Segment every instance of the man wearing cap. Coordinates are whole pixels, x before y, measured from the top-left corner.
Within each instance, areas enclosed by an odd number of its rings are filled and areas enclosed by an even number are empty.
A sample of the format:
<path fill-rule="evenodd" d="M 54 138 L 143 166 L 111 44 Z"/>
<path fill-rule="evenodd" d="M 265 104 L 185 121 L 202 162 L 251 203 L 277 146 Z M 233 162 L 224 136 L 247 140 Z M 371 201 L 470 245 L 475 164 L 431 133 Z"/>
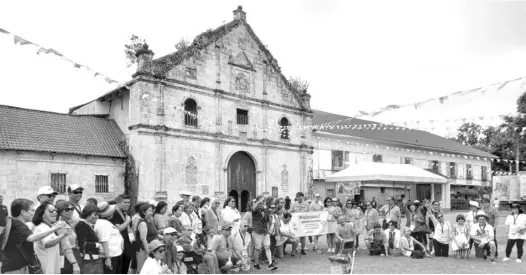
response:
<path fill-rule="evenodd" d="M 489 218 L 487 222 L 488 223 L 493 227 L 494 232 L 494 236 L 497 236 L 496 231 L 498 224 L 499 213 L 495 208 L 491 206 L 490 201 L 489 199 L 485 198 L 483 198 L 481 202 L 482 202 L 482 211 L 484 211 L 488 217 Z M 498 246 L 497 242 L 495 242 L 496 248 L 496 252 L 495 257 L 498 257 Z M 489 247 L 487 250 L 488 254 L 489 252 Z"/>
<path fill-rule="evenodd" d="M 177 235 L 177 231 L 172 227 L 168 227 L 163 230 L 163 241 L 166 246 L 166 253 L 164 261 L 170 267 L 174 266 L 173 265 L 174 260 L 177 253 L 176 245 Z"/>
<path fill-rule="evenodd" d="M 323 209 L 323 204 L 321 201 L 321 197 L 319 193 L 315 193 L 313 202 L 309 205 L 309 207 L 308 211 L 311 212 L 318 211 L 322 211 Z M 320 236 L 321 238 L 321 235 L 316 235 L 311 237 L 313 237 L 314 244 L 313 251 L 319 253 L 323 252 L 320 250 L 318 250 L 318 241 Z"/>
<path fill-rule="evenodd" d="M 241 266 L 241 258 L 242 258 L 234 248 L 234 241 L 231 235 L 232 233 L 233 223 L 225 223 L 222 227 L 221 234 L 214 236 L 212 243 L 212 247 L 210 249 L 214 252 L 217 257 L 219 265 L 221 271 L 226 273 L 228 270 L 236 268 Z"/>
<path fill-rule="evenodd" d="M 474 224 L 473 224 L 470 231 L 470 236 L 474 241 L 475 245 L 484 247 L 488 246 L 490 250 L 490 261 L 495 264 L 495 255 L 496 251 L 495 238 L 493 227 L 489 224 L 487 222 L 489 218 L 482 210 L 475 216 L 475 220 L 479 222 Z"/>
<path fill-rule="evenodd" d="M 292 204 L 291 208 L 290 213 L 299 212 L 309 212 L 309 206 L 310 206 L 308 202 L 304 201 L 304 194 L 301 192 L 297 192 L 296 197 L 296 201 Z M 306 238 L 303 236 L 304 237 L 300 237 L 301 250 L 301 254 L 303 255 L 307 255 L 306 251 L 305 253 Z M 295 251 L 292 252 L 295 253 Z M 317 251 L 317 246 L 316 249 Z"/>
<path fill-rule="evenodd" d="M 94 226 L 94 230 L 103 248 L 104 256 L 103 254 L 104 262 L 103 268 L 105 274 L 113 274 L 118 273 L 122 270 L 123 250 L 123 246 L 124 240 L 117 227 L 109 221 L 113 216 L 115 209 L 115 205 L 111 205 L 106 202 L 102 202 L 97 205 L 99 212 L 99 217 Z"/>
<path fill-rule="evenodd" d="M 175 204 L 178 205 L 183 205 L 183 206 L 189 203 L 190 203 L 191 193 L 192 192 L 187 191 L 183 191 L 180 193 L 180 197 L 183 198 Z"/>
<path fill-rule="evenodd" d="M 39 205 L 45 201 L 47 201 L 51 204 L 54 204 L 55 197 L 59 193 L 55 191 L 49 186 L 44 186 L 38 189 L 37 198 L 38 203 L 35 206 L 35 208 L 38 208 Z"/>
<path fill-rule="evenodd" d="M 68 199 L 72 204 L 74 206 L 74 210 L 72 216 L 72 221 L 76 221 L 80 219 L 80 214 L 82 211 L 84 207 L 85 206 L 79 203 L 82 198 L 84 188 L 82 187 L 78 184 L 73 184 L 67 188 L 68 194 Z"/>
<path fill-rule="evenodd" d="M 388 229 L 387 222 L 392 221 L 396 222 L 395 228 L 400 229 L 401 217 L 401 211 L 399 207 L 395 204 L 395 198 L 391 196 L 386 200 L 387 204 L 380 208 L 379 212 L 385 215 L 385 219 L 386 223 L 381 227 L 385 230 Z"/>

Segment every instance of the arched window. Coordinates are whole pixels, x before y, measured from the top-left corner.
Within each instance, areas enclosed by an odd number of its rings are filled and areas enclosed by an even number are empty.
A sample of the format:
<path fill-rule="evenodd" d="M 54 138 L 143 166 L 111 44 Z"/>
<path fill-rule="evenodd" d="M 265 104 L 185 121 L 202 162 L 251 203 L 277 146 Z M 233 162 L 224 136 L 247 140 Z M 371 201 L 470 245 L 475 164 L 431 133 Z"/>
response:
<path fill-rule="evenodd" d="M 184 124 L 188 126 L 197 127 L 198 125 L 197 108 L 197 104 L 195 100 L 190 98 L 185 101 L 184 106 L 184 112 L 185 110 L 184 117 Z"/>
<path fill-rule="evenodd" d="M 382 155 L 380 154 L 374 154 L 373 157 L 373 162 L 382 162 Z"/>
<path fill-rule="evenodd" d="M 290 139 L 289 138 L 289 127 L 287 126 L 290 126 L 289 122 L 287 118 L 283 117 L 279 122 L 280 127 L 281 125 L 280 134 L 280 138 L 286 140 Z"/>

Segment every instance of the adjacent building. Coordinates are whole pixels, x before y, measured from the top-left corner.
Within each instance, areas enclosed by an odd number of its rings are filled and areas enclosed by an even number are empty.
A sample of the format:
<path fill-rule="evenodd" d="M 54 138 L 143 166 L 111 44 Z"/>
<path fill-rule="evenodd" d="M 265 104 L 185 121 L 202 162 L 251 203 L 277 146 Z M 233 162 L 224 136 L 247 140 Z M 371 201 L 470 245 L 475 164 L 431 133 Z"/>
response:
<path fill-rule="evenodd" d="M 491 161 L 495 156 L 427 132 L 388 125 L 378 123 L 315 110 L 313 120 L 316 129 L 313 134 L 313 144 L 314 148 L 313 165 L 314 190 L 323 196 L 371 200 L 373 196 L 378 202 L 383 204 L 388 196 L 413 200 L 417 199 L 421 201 L 425 199 L 440 201 L 444 208 L 450 208 L 452 199 L 460 194 L 456 191 L 459 187 L 478 191 L 487 186 L 491 186 Z M 326 176 L 360 162 L 382 162 L 387 163 L 410 164 L 443 176 L 448 179 L 447 184 L 417 184 L 385 182 L 364 182 L 359 193 L 348 194 L 338 183 L 331 183 L 323 181 Z"/>
<path fill-rule="evenodd" d="M 15 198 L 28 198 L 36 201 L 37 190 L 42 186 L 51 186 L 59 193 L 58 198 L 63 200 L 66 196 L 67 185 L 80 184 L 85 188 L 83 198 L 111 199 L 124 191 L 125 154 L 119 145 L 123 135 L 116 122 L 110 119 L 88 116 L 78 116 L 19 108 L 0 105 L 0 194 L 4 197 L 4 205 L 10 205 Z"/>

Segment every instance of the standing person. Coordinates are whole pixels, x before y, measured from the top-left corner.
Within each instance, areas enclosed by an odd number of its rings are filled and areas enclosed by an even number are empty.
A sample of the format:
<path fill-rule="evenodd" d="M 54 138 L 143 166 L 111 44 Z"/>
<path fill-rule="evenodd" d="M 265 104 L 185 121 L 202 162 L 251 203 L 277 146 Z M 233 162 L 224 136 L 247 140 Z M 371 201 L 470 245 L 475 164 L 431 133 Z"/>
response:
<path fill-rule="evenodd" d="M 60 235 L 51 234 L 41 240 L 34 243 L 34 247 L 35 253 L 40 261 L 44 274 L 60 274 L 60 249 L 58 244 L 67 236 L 63 233 L 59 234 Z M 48 231 L 56 221 L 57 212 L 54 206 L 45 200 L 36 210 L 32 219 L 33 223 L 36 227 L 34 231 L 36 234 Z"/>
<path fill-rule="evenodd" d="M 190 214 L 193 221 L 194 232 L 195 234 L 195 238 L 199 240 L 199 242 L 205 245 L 206 246 L 207 245 L 207 241 L 206 236 L 203 232 L 203 223 L 204 225 L 203 219 L 200 213 L 201 213 L 201 198 L 198 196 L 194 196 L 192 199 L 192 204 L 194 205 L 194 209 L 192 213 Z"/>
<path fill-rule="evenodd" d="M 34 203 L 26 199 L 15 199 L 12 203 L 10 209 L 12 218 L 7 218 L 2 245 L 4 249 L 0 249 L 1 255 L 1 274 L 25 274 L 29 273 L 28 265 L 25 259 L 32 259 L 34 256 L 34 243 L 39 241 L 56 232 L 66 224 L 60 221 L 46 231 L 38 233 L 34 233 L 27 227 L 26 223 L 31 221 L 35 212 Z"/>
<path fill-rule="evenodd" d="M 443 214 L 440 208 L 440 202 L 436 201 L 432 201 L 430 206 L 429 206 L 427 210 L 428 210 L 425 216 L 426 222 L 426 224 L 429 228 L 431 232 L 429 235 L 430 248 L 431 254 L 432 255 L 435 253 L 434 248 L 434 236 L 435 232 L 436 218 L 435 219 L 431 219 L 431 217 L 437 217 L 439 213 Z"/>
<path fill-rule="evenodd" d="M 285 202 L 285 209 L 286 211 L 290 210 L 291 204 L 291 200 L 288 195 L 287 197 L 286 195 Z"/>
<path fill-rule="evenodd" d="M 183 205 L 183 206 L 190 203 L 191 194 L 192 193 L 188 191 L 184 191 L 180 193 L 180 197 L 183 199 L 179 201 L 175 204 L 178 205 Z"/>
<path fill-rule="evenodd" d="M 376 209 L 377 207 L 377 203 L 374 196 L 373 198 L 372 196 L 372 201 L 370 202 L 372 207 L 372 208 Z"/>
<path fill-rule="evenodd" d="M 0 214 L 3 214 L 5 218 L 6 217 L 10 214 L 9 213 L 7 206 L 3 205 L 3 197 L 4 196 L 0 195 L 0 212 L 1 212 Z M 0 222 L 0 226 L 4 226 L 6 225 L 1 223 L 2 222 L 1 220 Z M 5 223 L 5 220 L 4 221 Z"/>
<path fill-rule="evenodd" d="M 104 264 L 103 266 L 104 274 L 120 274 L 123 264 L 123 250 L 124 240 L 118 228 L 108 220 L 113 217 L 116 207 L 115 205 L 111 205 L 107 202 L 102 202 L 98 204 L 99 212 L 99 218 L 96 222 L 94 228 L 98 238 L 103 247 L 104 257 Z"/>
<path fill-rule="evenodd" d="M 164 201 L 159 201 L 155 207 L 153 219 L 153 222 L 157 230 L 158 234 L 162 234 L 164 228 L 168 227 L 168 221 L 169 217 L 166 214 L 168 207 L 167 203 Z"/>
<path fill-rule="evenodd" d="M 401 211 L 399 207 L 395 204 L 395 198 L 391 196 L 385 201 L 389 204 L 383 206 L 380 210 L 379 212 L 385 215 L 384 221 L 382 225 L 382 227 L 384 230 L 388 228 L 387 224 L 390 220 L 396 222 L 395 228 L 399 229 L 401 221 Z"/>
<path fill-rule="evenodd" d="M 152 241 L 157 238 L 158 234 L 152 220 L 153 214 L 153 210 L 154 206 L 148 203 L 144 203 L 146 204 L 141 205 L 138 211 L 140 218 L 137 225 L 137 229 L 135 232 L 135 238 L 140 247 L 136 255 L 137 265 L 137 269 L 142 271 L 142 267 L 148 256 L 151 251 L 148 250 L 148 244 Z"/>
<path fill-rule="evenodd" d="M 505 224 L 508 228 L 508 239 L 506 247 L 506 256 L 503 260 L 503 262 L 510 260 L 510 256 L 514 245 L 516 244 L 517 248 L 517 258 L 516 262 L 521 264 L 521 260 L 523 253 L 523 249 L 524 241 L 526 238 L 526 216 L 520 208 L 520 204 L 511 204 L 511 213 L 506 217 Z"/>
<path fill-rule="evenodd" d="M 309 212 L 309 207 L 310 207 L 309 203 L 304 200 L 304 196 L 303 192 L 297 192 L 296 195 L 296 202 L 293 203 L 290 210 L 290 213 L 301 212 Z M 306 239 L 304 236 L 299 238 L 300 243 L 301 247 L 301 252 L 299 252 L 303 255 L 307 255 L 307 254 L 305 250 L 306 243 Z"/>
<path fill-rule="evenodd" d="M 474 240 L 474 244 L 478 246 L 483 246 L 484 249 L 488 245 L 490 248 L 490 255 L 489 253 L 491 263 L 493 264 L 496 262 L 495 255 L 496 251 L 495 240 L 494 232 L 492 226 L 487 223 L 488 218 L 486 214 L 481 210 L 474 219 L 479 222 L 474 224 L 473 224 L 471 228 L 470 234 L 472 239 Z"/>
<path fill-rule="evenodd" d="M 80 219 L 75 226 L 75 232 L 77 236 L 78 245 L 80 250 L 83 254 L 83 272 L 87 274 L 104 274 L 103 268 L 103 264 L 100 257 L 100 252 L 103 248 L 93 228 L 98 219 L 98 207 L 89 203 L 83 209 L 80 215 Z"/>
<path fill-rule="evenodd" d="M 470 209 L 466 217 L 466 223 L 468 227 L 470 230 L 477 221 L 476 218 L 475 218 L 480 209 L 479 203 L 475 201 L 469 201 Z M 473 245 L 474 241 L 475 240 L 470 237 L 469 243 L 469 247 L 468 256 L 472 253 L 471 252 Z"/>
<path fill-rule="evenodd" d="M 121 274 L 127 274 L 130 268 L 130 264 L 135 257 L 136 250 L 135 241 L 135 237 L 133 233 L 131 221 L 132 220 L 129 214 L 130 200 L 129 195 L 125 194 L 121 194 L 116 199 L 117 203 L 113 215 L 110 220 L 118 229 L 123 239 L 123 246 L 124 250 L 122 256 L 122 265 L 120 270 L 115 270 Z M 132 267 L 132 273 L 136 273 L 135 272 L 136 267 Z"/>
<path fill-rule="evenodd" d="M 337 228 L 337 226 L 338 214 L 336 209 L 332 204 L 332 200 L 330 197 L 326 197 L 324 201 L 324 210 L 329 212 L 328 213 L 328 218 L 327 222 L 329 230 L 332 231 Z M 335 240 L 335 233 L 328 233 L 327 235 L 327 239 L 328 248 L 327 253 L 335 252 L 334 246 Z"/>
<path fill-rule="evenodd" d="M 359 206 L 357 202 L 352 202 L 351 205 L 351 211 L 350 209 L 351 214 L 352 222 L 354 226 L 356 238 L 355 243 L 355 248 L 358 249 L 359 247 L 359 237 L 364 231 L 364 214 Z"/>
<path fill-rule="evenodd" d="M 267 258 L 269 262 L 268 270 L 276 270 L 277 266 L 272 262 L 272 257 L 270 249 L 270 237 L 267 225 L 269 221 L 269 212 L 266 208 L 264 202 L 265 196 L 260 195 L 256 198 L 256 202 L 252 208 L 253 234 L 253 241 L 255 242 L 254 259 L 255 263 L 254 268 L 258 270 L 261 269 L 259 264 L 261 249 L 264 248 Z"/>
<path fill-rule="evenodd" d="M 277 242 L 280 238 L 281 240 L 280 233 L 280 225 L 281 225 L 279 216 L 277 213 L 277 208 L 275 204 L 275 200 L 273 200 L 269 206 L 268 208 L 270 213 L 269 216 L 269 225 L 268 223 L 270 238 L 270 247 L 271 253 L 272 255 L 276 255 L 276 248 Z"/>
<path fill-rule="evenodd" d="M 75 211 L 74 212 L 72 218 L 73 221 L 77 221 L 80 219 L 80 215 L 84 207 L 85 206 L 79 202 L 82 198 L 84 188 L 82 187 L 78 184 L 73 184 L 67 188 L 68 194 L 68 199 L 71 203 L 73 206 Z"/>
<path fill-rule="evenodd" d="M 206 229 L 207 235 L 207 247 L 210 247 L 213 236 L 219 234 L 220 230 L 220 226 L 222 222 L 220 214 L 218 213 L 218 209 L 221 203 L 222 202 L 218 199 L 215 198 L 211 200 L 211 205 L 207 211 L 206 209 L 204 221 L 205 220 L 207 231 Z"/>
<path fill-rule="evenodd" d="M 482 204 L 482 208 L 481 210 L 485 212 L 489 219 L 488 222 L 493 228 L 494 232 L 494 236 L 497 236 L 496 229 L 498 225 L 498 219 L 500 215 L 498 211 L 493 207 L 491 206 L 490 201 L 489 199 L 485 198 L 483 198 L 481 202 Z M 496 252 L 495 257 L 498 257 L 498 244 L 496 240 L 495 242 L 496 248 Z M 490 253 L 489 248 L 486 250 L 488 255 Z"/>
<path fill-rule="evenodd" d="M 83 267 L 83 261 L 78 244 L 77 236 L 74 230 L 76 223 L 71 220 L 74 210 L 75 212 L 73 205 L 68 201 L 57 201 L 55 206 L 57 211 L 57 221 L 61 221 L 65 223 L 65 226 L 57 231 L 56 234 L 64 234 L 68 237 L 61 241 L 60 247 L 61 251 L 61 255 L 64 255 L 63 266 L 60 273 L 63 274 L 81 274 Z"/>
<path fill-rule="evenodd" d="M 311 212 L 319 211 L 323 211 L 323 204 L 321 201 L 321 197 L 319 193 L 317 193 L 314 195 L 314 199 L 313 201 L 309 206 L 309 207 L 308 211 Z M 320 235 L 316 235 L 312 237 L 313 239 L 314 244 L 313 248 L 313 252 L 319 253 L 323 253 L 322 251 L 318 249 L 319 239 L 322 236 Z"/>
<path fill-rule="evenodd" d="M 366 204 L 366 208 L 364 216 L 365 216 L 365 223 L 364 221 L 365 228 L 365 232 L 369 231 L 369 230 L 373 229 L 374 224 L 378 223 L 378 212 L 374 207 L 373 209 L 372 204 L 371 202 L 367 202 Z"/>
<path fill-rule="evenodd" d="M 494 199 L 494 207 L 498 212 L 500 202 L 496 196 Z"/>
<path fill-rule="evenodd" d="M 234 231 L 239 229 L 240 224 L 241 216 L 237 208 L 236 207 L 236 202 L 235 198 L 231 197 L 228 197 L 223 206 L 222 217 L 223 222 L 226 223 L 232 223 L 233 228 Z"/>
<path fill-rule="evenodd" d="M 463 259 L 467 257 L 467 253 L 469 249 L 469 239 L 470 229 L 465 222 L 465 218 L 463 214 L 458 214 L 456 218 L 457 225 L 453 227 L 453 239 L 451 243 L 452 251 L 456 253 L 456 258 L 459 259 L 459 258 Z"/>
<path fill-rule="evenodd" d="M 453 231 L 452 227 L 444 218 L 444 214 L 440 212 L 436 212 L 436 216 L 435 217 L 432 211 L 428 214 L 430 218 L 434 224 L 435 228 L 434 232 L 433 245 L 435 253 L 435 256 L 440 257 L 449 257 L 449 243 L 451 242 Z"/>

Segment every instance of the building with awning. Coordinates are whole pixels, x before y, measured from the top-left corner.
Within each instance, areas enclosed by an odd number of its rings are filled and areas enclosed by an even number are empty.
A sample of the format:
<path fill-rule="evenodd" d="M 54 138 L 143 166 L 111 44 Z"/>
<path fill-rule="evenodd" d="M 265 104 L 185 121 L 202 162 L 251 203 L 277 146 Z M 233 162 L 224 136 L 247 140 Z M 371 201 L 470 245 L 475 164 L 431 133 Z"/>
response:
<path fill-rule="evenodd" d="M 391 196 L 398 200 L 428 200 L 440 202 L 443 208 L 447 209 L 451 208 L 451 188 L 460 186 L 469 189 L 481 189 L 477 187 L 491 186 L 491 162 L 496 156 L 428 132 L 391 125 L 314 110 L 312 124 L 316 126 L 312 138 L 314 148 L 313 159 L 313 191 L 324 197 L 333 197 L 369 201 L 374 197 L 379 204 L 384 204 L 386 199 Z M 347 170 L 353 166 L 357 169 Z"/>

